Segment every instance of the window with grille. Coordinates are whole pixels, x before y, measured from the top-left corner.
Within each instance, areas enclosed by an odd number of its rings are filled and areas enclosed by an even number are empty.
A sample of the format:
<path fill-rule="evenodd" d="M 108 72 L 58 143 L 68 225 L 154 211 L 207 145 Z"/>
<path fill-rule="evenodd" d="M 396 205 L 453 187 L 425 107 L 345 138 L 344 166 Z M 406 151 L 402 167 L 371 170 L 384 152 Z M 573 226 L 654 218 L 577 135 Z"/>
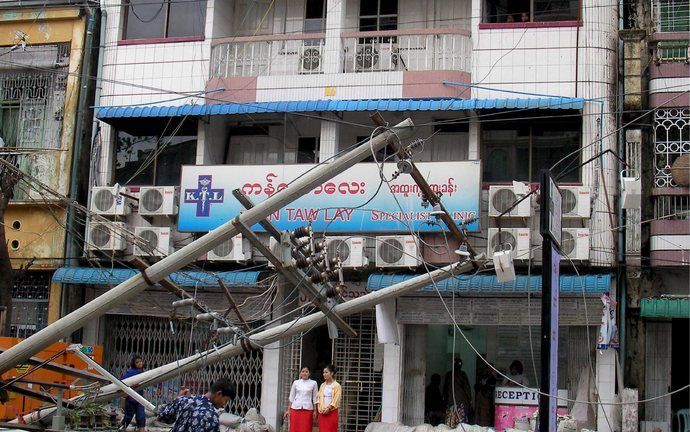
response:
<path fill-rule="evenodd" d="M 50 289 L 51 272 L 45 272 L 31 271 L 25 273 L 16 279 L 12 288 L 12 308 L 10 328 L 10 336 L 14 337 L 27 338 L 47 326 L 48 322 L 48 312 Z"/>
<path fill-rule="evenodd" d="M 125 6 L 125 27 L 122 39 L 158 39 L 182 37 L 204 36 L 204 31 L 206 8 L 206 0 L 127 0 Z"/>

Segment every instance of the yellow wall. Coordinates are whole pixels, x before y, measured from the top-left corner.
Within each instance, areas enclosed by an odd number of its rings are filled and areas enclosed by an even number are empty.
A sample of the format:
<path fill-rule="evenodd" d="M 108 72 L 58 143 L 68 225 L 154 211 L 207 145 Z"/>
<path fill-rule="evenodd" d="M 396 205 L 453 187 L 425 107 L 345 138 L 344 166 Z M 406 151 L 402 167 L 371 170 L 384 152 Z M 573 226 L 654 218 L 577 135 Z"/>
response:
<path fill-rule="evenodd" d="M 12 205 L 5 213 L 5 230 L 8 248 L 14 269 L 19 268 L 22 264 L 26 265 L 30 260 L 35 259 L 31 264 L 30 269 L 53 269 L 63 265 L 65 231 L 63 227 L 65 223 L 65 210 L 57 206 L 19 205 Z"/>

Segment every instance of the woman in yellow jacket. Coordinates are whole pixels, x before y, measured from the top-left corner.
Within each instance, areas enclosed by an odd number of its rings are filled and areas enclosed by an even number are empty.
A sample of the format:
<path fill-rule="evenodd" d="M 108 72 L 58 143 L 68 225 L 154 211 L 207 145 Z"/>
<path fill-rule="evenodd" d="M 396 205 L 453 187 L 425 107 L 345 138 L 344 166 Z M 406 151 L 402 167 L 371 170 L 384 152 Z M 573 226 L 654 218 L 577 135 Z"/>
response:
<path fill-rule="evenodd" d="M 318 423 L 318 428 L 319 432 L 337 432 L 338 428 L 338 410 L 341 400 L 341 385 L 335 380 L 336 368 L 332 364 L 325 367 L 323 371 L 323 375 L 324 381 L 321 385 L 317 397 Z"/>

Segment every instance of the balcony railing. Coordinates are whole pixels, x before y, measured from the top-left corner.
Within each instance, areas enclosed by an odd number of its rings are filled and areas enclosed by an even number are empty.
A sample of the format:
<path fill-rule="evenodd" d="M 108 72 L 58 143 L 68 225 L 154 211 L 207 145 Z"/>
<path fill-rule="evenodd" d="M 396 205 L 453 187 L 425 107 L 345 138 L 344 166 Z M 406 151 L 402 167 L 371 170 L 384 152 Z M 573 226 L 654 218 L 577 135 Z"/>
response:
<path fill-rule="evenodd" d="M 420 29 L 372 32 L 354 32 L 342 34 L 343 46 L 341 71 L 348 72 L 418 71 L 449 70 L 470 72 L 471 50 L 470 33 L 462 30 L 446 29 Z M 275 75 L 317 74 L 324 73 L 325 34 L 313 34 L 270 35 L 253 37 L 240 37 L 223 39 L 213 45 L 211 57 L 211 77 L 245 77 Z"/>
<path fill-rule="evenodd" d="M 419 71 L 448 70 L 457 70 L 470 72 L 471 58 L 471 45 L 469 32 L 461 30 L 447 29 L 419 29 L 370 32 L 354 32 L 342 34 L 344 45 L 343 62 L 345 72 Z"/>
<path fill-rule="evenodd" d="M 211 62 L 211 76 L 218 77 L 228 77 L 241 76 L 245 77 L 273 75 L 316 74 L 323 73 L 324 34 L 291 34 L 289 35 L 273 35 L 250 37 L 239 37 L 222 40 L 212 47 Z"/>

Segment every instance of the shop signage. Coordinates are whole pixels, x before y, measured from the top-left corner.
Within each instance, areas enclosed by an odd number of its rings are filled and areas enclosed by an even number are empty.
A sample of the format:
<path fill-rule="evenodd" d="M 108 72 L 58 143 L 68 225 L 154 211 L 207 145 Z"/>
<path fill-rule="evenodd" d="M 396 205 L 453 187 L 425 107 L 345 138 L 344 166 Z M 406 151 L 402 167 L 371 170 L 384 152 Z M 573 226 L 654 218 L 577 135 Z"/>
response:
<path fill-rule="evenodd" d="M 539 400 L 539 394 L 538 389 L 530 389 L 518 387 L 496 387 L 495 394 L 495 403 L 505 405 L 537 405 Z M 558 406 L 567 406 L 568 391 L 564 389 L 558 389 Z"/>
<path fill-rule="evenodd" d="M 408 232 L 412 230 L 425 232 L 441 230 L 438 224 L 428 223 L 435 218 L 429 214 L 434 209 L 422 207 L 422 193 L 409 175 L 402 174 L 392 179 L 396 169 L 396 164 L 385 164 L 383 172 L 390 185 L 381 182 L 377 165 L 373 163 L 361 163 L 322 184 L 269 217 L 270 221 L 283 231 L 311 223 L 316 231 L 343 232 L 367 231 L 372 232 Z M 293 165 L 244 165 L 182 166 L 181 194 L 178 218 L 178 230 L 186 232 L 201 232 L 211 230 L 232 219 L 245 209 L 231 194 L 234 189 L 241 189 L 255 204 L 288 187 L 293 180 L 312 169 L 314 165 L 297 164 Z M 417 167 L 430 184 L 433 190 L 442 195 L 442 201 L 457 223 L 479 217 L 480 161 L 418 163 Z M 478 221 L 466 224 L 468 231 L 479 231 Z M 264 231 L 257 224 L 253 230 Z"/>

